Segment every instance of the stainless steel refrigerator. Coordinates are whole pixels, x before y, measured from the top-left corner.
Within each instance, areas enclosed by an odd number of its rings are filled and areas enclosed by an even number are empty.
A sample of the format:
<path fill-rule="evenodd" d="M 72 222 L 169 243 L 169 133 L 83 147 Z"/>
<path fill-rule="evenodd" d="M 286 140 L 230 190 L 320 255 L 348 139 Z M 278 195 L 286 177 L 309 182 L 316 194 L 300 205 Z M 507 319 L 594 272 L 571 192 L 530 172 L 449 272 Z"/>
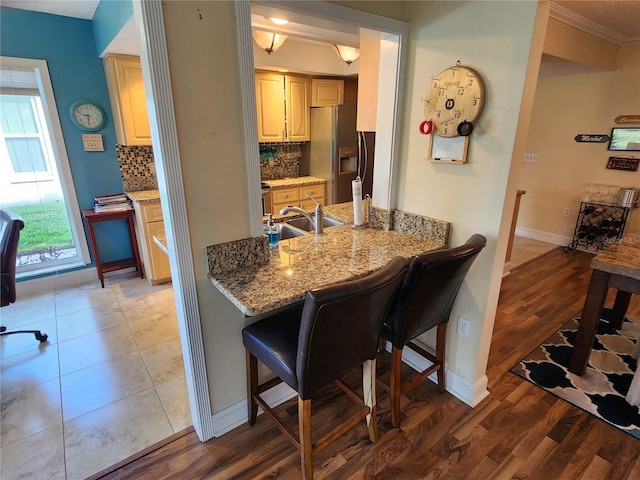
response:
<path fill-rule="evenodd" d="M 311 107 L 310 159 L 309 168 L 309 175 L 327 179 L 326 204 L 332 204 L 352 201 L 352 181 L 359 175 L 363 181 L 363 195 L 372 193 L 373 162 L 375 137 L 373 131 L 361 134 L 356 131 L 356 107 L 349 105 L 336 105 L 324 107 Z"/>

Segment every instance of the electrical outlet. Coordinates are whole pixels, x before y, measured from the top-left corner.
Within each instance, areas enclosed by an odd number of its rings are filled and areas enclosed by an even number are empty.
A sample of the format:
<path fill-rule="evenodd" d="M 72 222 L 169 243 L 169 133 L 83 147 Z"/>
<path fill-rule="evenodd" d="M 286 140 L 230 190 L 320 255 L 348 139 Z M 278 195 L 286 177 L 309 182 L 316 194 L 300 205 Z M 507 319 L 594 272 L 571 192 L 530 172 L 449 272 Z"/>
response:
<path fill-rule="evenodd" d="M 569 208 L 564 208 L 563 215 L 563 216 L 568 217 L 571 215 L 571 209 Z"/>
<path fill-rule="evenodd" d="M 458 317 L 457 332 L 458 335 L 463 338 L 468 338 L 470 327 L 470 321 L 461 317 Z"/>
<path fill-rule="evenodd" d="M 525 153 L 524 158 L 524 162 L 533 163 L 537 162 L 537 154 L 533 153 Z"/>

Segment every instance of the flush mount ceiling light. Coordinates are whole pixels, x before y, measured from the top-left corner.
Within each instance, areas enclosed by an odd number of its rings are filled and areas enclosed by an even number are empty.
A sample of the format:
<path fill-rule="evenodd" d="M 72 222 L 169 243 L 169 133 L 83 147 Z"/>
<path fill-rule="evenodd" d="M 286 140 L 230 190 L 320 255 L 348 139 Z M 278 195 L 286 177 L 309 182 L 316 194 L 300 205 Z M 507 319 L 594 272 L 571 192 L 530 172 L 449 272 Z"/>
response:
<path fill-rule="evenodd" d="M 348 66 L 359 58 L 359 49 L 357 48 L 339 45 L 334 45 L 339 56 Z"/>
<path fill-rule="evenodd" d="M 284 35 L 272 32 L 263 31 L 259 30 L 253 30 L 252 35 L 253 40 L 257 44 L 259 48 L 265 51 L 269 54 L 279 49 L 288 37 Z"/>
<path fill-rule="evenodd" d="M 285 25 L 289 23 L 288 20 L 275 17 L 264 17 L 268 20 L 277 25 Z"/>

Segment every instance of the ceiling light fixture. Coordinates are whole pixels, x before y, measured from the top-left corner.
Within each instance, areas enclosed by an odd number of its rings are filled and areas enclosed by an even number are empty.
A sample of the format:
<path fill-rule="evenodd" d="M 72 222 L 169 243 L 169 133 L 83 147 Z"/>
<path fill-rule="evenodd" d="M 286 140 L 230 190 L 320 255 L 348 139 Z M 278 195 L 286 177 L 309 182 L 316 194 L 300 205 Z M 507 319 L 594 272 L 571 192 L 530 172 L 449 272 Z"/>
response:
<path fill-rule="evenodd" d="M 338 55 L 348 66 L 359 58 L 359 49 L 357 48 L 339 45 L 334 45 Z"/>
<path fill-rule="evenodd" d="M 264 17 L 268 20 L 277 25 L 285 25 L 289 23 L 288 20 L 275 17 Z"/>
<path fill-rule="evenodd" d="M 257 30 L 253 30 L 252 35 L 253 40 L 259 48 L 265 51 L 269 54 L 279 49 L 288 37 L 284 35 L 272 32 L 263 31 Z"/>

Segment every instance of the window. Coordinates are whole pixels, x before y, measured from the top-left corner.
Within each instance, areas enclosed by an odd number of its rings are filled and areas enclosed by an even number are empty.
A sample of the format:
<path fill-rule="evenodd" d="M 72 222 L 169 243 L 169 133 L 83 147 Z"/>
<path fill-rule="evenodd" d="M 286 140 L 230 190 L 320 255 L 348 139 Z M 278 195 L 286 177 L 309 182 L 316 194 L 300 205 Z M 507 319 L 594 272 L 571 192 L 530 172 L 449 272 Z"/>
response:
<path fill-rule="evenodd" d="M 0 208 L 10 210 L 20 215 L 25 222 L 18 249 L 17 272 L 19 277 L 31 276 L 83 265 L 89 263 L 88 250 L 71 178 L 69 166 L 47 68 L 45 61 L 2 57 L 0 64 Z"/>
<path fill-rule="evenodd" d="M 3 154 L 9 157 L 12 171 L 11 179 L 14 183 L 22 181 L 29 182 L 37 179 L 48 180 L 53 180 L 52 172 L 50 167 L 51 163 L 52 152 L 48 144 L 48 132 L 43 129 L 43 123 L 44 115 L 39 95 L 8 95 L 2 94 L 0 101 L 2 108 L 1 112 L 0 133 L 2 140 L 0 146 L 3 150 Z"/>

